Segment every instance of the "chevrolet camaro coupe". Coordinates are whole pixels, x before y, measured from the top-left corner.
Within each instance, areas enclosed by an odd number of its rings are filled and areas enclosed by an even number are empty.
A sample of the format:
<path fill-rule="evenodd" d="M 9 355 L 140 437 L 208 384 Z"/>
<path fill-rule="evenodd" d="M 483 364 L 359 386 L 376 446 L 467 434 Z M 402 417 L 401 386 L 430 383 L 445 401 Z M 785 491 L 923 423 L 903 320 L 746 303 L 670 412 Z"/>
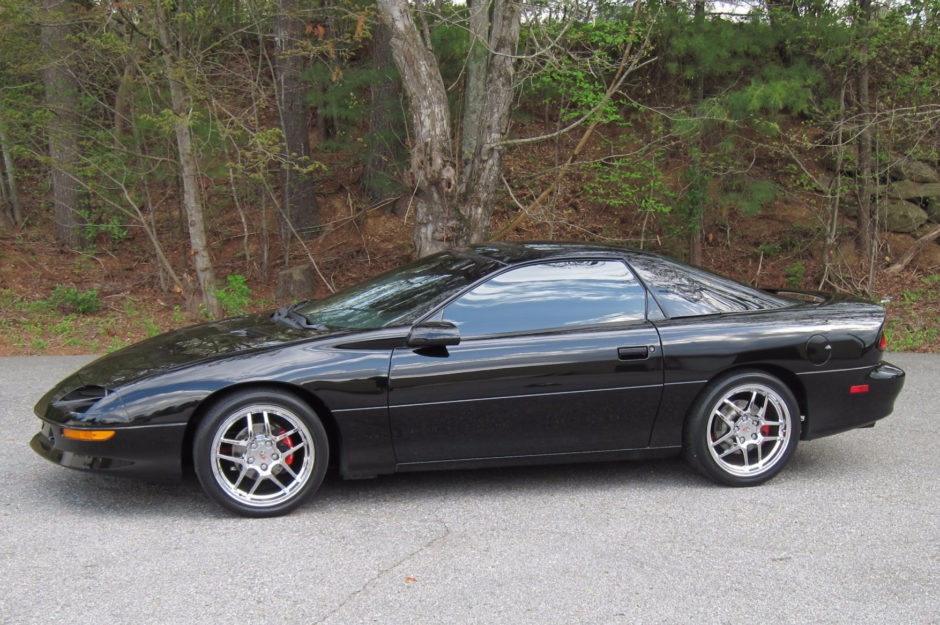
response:
<path fill-rule="evenodd" d="M 207 323 L 161 335 L 100 358 L 58 383 L 34 408 L 42 423 L 30 446 L 44 458 L 67 467 L 127 475 L 178 476 L 192 469 L 208 496 L 233 512 L 256 517 L 285 514 L 318 489 L 329 466 L 348 479 L 405 471 L 646 458 L 683 454 L 694 468 L 721 485 L 756 486 L 777 474 L 793 456 L 798 442 L 870 425 L 890 414 L 904 381 L 904 371 L 883 361 L 885 312 L 881 306 L 843 296 L 756 289 L 653 254 L 599 245 L 547 243 L 491 244 L 434 254 L 321 300 L 302 302 L 273 312 Z"/>

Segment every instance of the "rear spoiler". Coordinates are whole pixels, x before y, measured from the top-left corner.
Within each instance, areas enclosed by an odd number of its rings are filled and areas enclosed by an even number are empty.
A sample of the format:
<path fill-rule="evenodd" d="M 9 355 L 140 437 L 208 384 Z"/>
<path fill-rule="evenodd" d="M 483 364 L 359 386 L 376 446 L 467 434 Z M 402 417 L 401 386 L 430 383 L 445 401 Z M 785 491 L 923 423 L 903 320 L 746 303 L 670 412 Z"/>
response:
<path fill-rule="evenodd" d="M 761 287 L 760 290 L 768 293 L 772 295 L 803 301 L 809 303 L 814 303 L 821 304 L 831 300 L 834 298 L 833 294 L 820 292 L 787 288 L 765 288 Z"/>

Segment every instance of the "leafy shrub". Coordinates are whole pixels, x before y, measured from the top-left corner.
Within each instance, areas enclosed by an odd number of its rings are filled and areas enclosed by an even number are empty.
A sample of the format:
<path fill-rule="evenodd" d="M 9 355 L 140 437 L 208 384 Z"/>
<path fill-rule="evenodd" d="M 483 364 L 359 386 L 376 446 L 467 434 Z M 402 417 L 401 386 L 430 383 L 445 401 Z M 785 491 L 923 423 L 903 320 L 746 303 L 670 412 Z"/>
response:
<path fill-rule="evenodd" d="M 227 285 L 217 288 L 216 295 L 223 310 L 227 316 L 235 316 L 245 314 L 251 302 L 251 291 L 246 282 L 246 278 L 240 274 L 227 275 Z"/>
<path fill-rule="evenodd" d="M 96 314 L 102 307 L 102 303 L 99 297 L 97 289 L 81 291 L 74 287 L 66 287 L 60 284 L 55 287 L 47 301 L 50 306 L 64 313 L 76 313 L 84 315 Z"/>
<path fill-rule="evenodd" d="M 787 286 L 794 288 L 799 287 L 802 282 L 806 269 L 806 268 L 802 261 L 799 260 L 785 268 Z"/>
<path fill-rule="evenodd" d="M 754 252 L 755 256 L 764 256 L 771 257 L 780 253 L 782 249 L 780 244 L 774 242 L 764 241 L 756 247 Z"/>

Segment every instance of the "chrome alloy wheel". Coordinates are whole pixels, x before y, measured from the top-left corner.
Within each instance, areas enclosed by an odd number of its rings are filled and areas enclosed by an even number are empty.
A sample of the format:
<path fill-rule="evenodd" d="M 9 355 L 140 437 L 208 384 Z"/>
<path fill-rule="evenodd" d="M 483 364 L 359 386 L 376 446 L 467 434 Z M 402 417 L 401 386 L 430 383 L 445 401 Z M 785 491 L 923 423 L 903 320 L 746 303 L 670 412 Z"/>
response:
<path fill-rule="evenodd" d="M 751 383 L 731 388 L 714 404 L 707 421 L 707 445 L 711 456 L 720 469 L 734 476 L 744 477 L 760 475 L 770 470 L 784 458 L 792 432 L 792 417 L 787 402 L 775 389 L 763 384 Z"/>
<path fill-rule="evenodd" d="M 211 469 L 215 481 L 228 496 L 246 506 L 261 508 L 277 506 L 295 497 L 309 480 L 316 462 L 313 438 L 304 420 L 283 406 L 258 404 L 242 408 L 228 416 L 216 430 L 211 445 L 212 454 Z"/>

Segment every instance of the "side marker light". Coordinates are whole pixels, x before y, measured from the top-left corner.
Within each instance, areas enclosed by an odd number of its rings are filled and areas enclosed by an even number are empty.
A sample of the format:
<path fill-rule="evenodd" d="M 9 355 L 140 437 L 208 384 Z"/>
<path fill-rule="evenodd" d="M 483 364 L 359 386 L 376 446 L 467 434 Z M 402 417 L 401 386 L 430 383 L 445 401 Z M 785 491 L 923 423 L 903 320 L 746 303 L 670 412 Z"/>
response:
<path fill-rule="evenodd" d="M 866 385 L 858 385 L 850 387 L 850 394 L 856 394 L 865 393 L 869 392 L 869 385 L 865 384 Z"/>
<path fill-rule="evenodd" d="M 63 436 L 69 439 L 85 441 L 103 441 L 108 440 L 114 436 L 115 432 L 114 430 L 82 430 L 67 428 L 63 428 Z"/>

